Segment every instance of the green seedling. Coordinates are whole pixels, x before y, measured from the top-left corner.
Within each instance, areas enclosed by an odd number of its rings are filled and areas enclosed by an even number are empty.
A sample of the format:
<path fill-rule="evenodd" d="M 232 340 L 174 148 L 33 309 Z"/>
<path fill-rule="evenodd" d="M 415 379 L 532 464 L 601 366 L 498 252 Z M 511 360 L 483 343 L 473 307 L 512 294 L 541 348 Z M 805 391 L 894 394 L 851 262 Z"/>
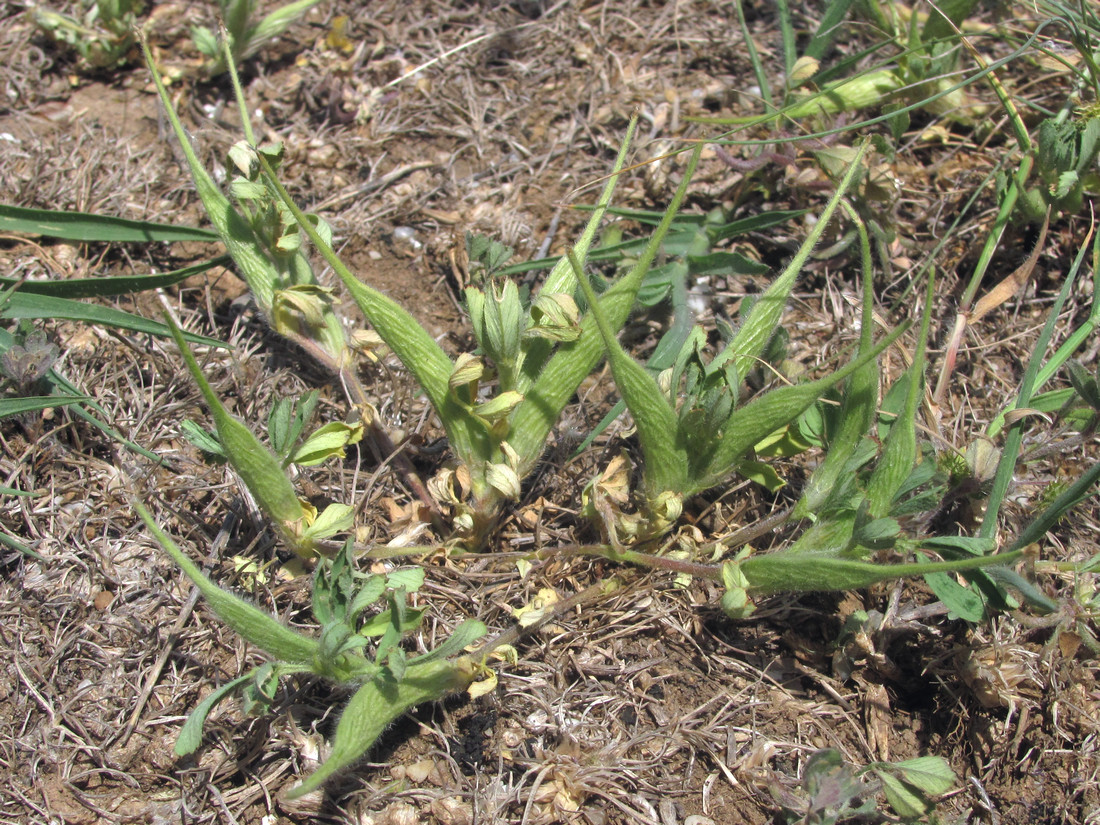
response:
<path fill-rule="evenodd" d="M 859 769 L 845 763 L 840 753 L 832 748 L 813 752 L 806 761 L 800 781 L 796 784 L 774 774 L 769 788 L 787 823 L 803 825 L 834 825 L 843 821 L 871 819 L 880 815 L 877 798 L 881 793 L 902 822 L 915 822 L 931 813 L 934 807 L 933 798 L 948 792 L 957 780 L 948 763 L 942 757 L 927 756 L 896 762 L 876 762 Z"/>
<path fill-rule="evenodd" d="M 415 377 L 444 425 L 452 450 L 469 471 L 470 489 L 443 491 L 439 497 L 455 509 L 455 525 L 471 545 L 482 546 L 502 502 L 517 496 L 522 479 L 532 470 L 564 408 L 601 356 L 602 346 L 591 314 L 582 318 L 573 297 L 577 284 L 571 265 L 564 261 L 553 269 L 540 289 L 525 306 L 513 281 L 494 279 L 466 289 L 466 302 L 479 351 L 451 360 L 427 331 L 389 297 L 357 279 L 337 257 L 324 224 L 302 213 L 279 182 L 276 170 L 282 152 L 241 143 L 230 153 L 236 206 L 218 190 L 209 174 L 199 165 L 156 73 L 154 77 L 171 121 L 181 141 L 205 207 L 269 323 L 337 372 L 364 399 L 340 325 L 327 292 L 314 278 L 298 237 L 303 232 L 335 271 L 381 339 Z M 634 267 L 598 299 L 610 325 L 617 330 L 625 323 L 644 276 L 657 253 L 681 203 L 699 154 L 697 147 L 671 205 Z M 583 260 L 593 242 L 619 177 L 637 121 L 631 125 L 596 210 L 573 250 Z M 495 377 L 495 393 L 484 392 Z"/>
<path fill-rule="evenodd" d="M 219 43 L 217 34 L 208 27 L 193 27 L 191 34 L 195 45 L 207 59 L 204 69 L 208 76 L 218 75 L 226 71 L 230 65 L 236 65 L 253 56 L 265 45 L 279 36 L 310 9 L 318 4 L 321 0 L 299 0 L 278 7 L 261 18 L 256 16 L 256 0 L 217 0 L 219 16 L 227 43 L 225 48 Z"/>
<path fill-rule="evenodd" d="M 313 616 L 320 626 L 320 636 L 312 637 L 287 628 L 265 612 L 214 584 L 156 523 L 143 505 L 135 500 L 134 508 L 163 548 L 194 583 L 217 616 L 244 639 L 265 651 L 274 659 L 214 690 L 193 712 L 181 730 L 175 748 L 177 755 L 190 754 L 200 746 L 203 726 L 214 707 L 233 692 L 242 692 L 246 704 L 257 710 L 270 706 L 281 677 L 309 673 L 354 690 L 337 723 L 328 760 L 286 795 L 292 799 L 311 792 L 358 761 L 391 723 L 413 707 L 471 688 L 476 694 L 475 678 L 485 670 L 462 651 L 484 635 L 487 628 L 478 620 L 463 621 L 445 642 L 426 654 L 410 656 L 400 641 L 420 625 L 424 612 L 407 606 L 407 596 L 417 591 L 424 581 L 424 569 L 400 569 L 386 575 L 363 575 L 356 571 L 350 541 L 339 555 L 318 564 L 313 581 Z M 381 600 L 383 610 L 367 616 L 368 608 Z"/>
<path fill-rule="evenodd" d="M 1041 223 L 1049 208 L 1053 218 L 1062 215 L 1072 216 L 1082 213 L 1085 192 L 1100 190 L 1100 175 L 1096 170 L 1096 161 L 1100 153 L 1100 106 L 1094 106 L 1089 110 L 1076 112 L 1067 107 L 1056 116 L 1045 120 L 1040 124 L 1035 145 L 1035 172 L 1037 178 L 1023 193 L 1019 203 L 1021 213 L 1030 221 Z"/>
<path fill-rule="evenodd" d="M 137 16 L 143 11 L 145 4 L 142 0 L 85 0 L 86 12 L 79 18 L 55 12 L 35 4 L 30 4 L 30 12 L 36 25 L 56 40 L 75 50 L 85 65 L 92 69 L 113 68 L 125 62 L 135 43 L 134 33 Z"/>

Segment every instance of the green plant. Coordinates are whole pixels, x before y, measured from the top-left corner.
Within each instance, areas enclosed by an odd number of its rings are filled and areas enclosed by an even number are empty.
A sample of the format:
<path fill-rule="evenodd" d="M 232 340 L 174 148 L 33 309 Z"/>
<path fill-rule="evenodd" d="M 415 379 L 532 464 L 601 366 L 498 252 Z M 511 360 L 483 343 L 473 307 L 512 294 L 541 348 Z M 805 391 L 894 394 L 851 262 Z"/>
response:
<path fill-rule="evenodd" d="M 957 779 L 947 762 L 940 757 L 928 756 L 896 762 L 874 762 L 862 768 L 856 768 L 844 762 L 842 755 L 833 748 L 813 752 L 806 760 L 800 780 L 795 785 L 776 774 L 768 787 L 788 825 L 830 825 L 851 820 L 861 821 L 880 817 L 877 796 L 882 793 L 897 816 L 904 822 L 915 822 L 928 814 L 935 808 L 932 798 L 946 793 Z"/>
<path fill-rule="evenodd" d="M 184 151 L 207 212 L 247 282 L 267 322 L 342 377 L 368 422 L 374 421 L 328 290 L 317 283 L 300 242 L 303 232 L 338 275 L 375 331 L 416 379 L 441 420 L 455 454 L 468 471 L 469 486 L 445 481 L 435 486 L 437 496 L 454 509 L 454 525 L 470 545 L 481 547 L 492 528 L 501 502 L 518 497 L 522 479 L 533 469 L 562 410 L 601 357 L 602 347 L 592 314 L 582 317 L 573 296 L 578 282 L 567 260 L 554 267 L 541 288 L 525 306 L 514 281 L 490 278 L 465 290 L 466 305 L 479 350 L 451 360 L 429 333 L 389 297 L 357 279 L 336 256 L 325 224 L 301 212 L 278 180 L 276 170 L 282 154 L 278 147 L 256 148 L 249 142 L 238 143 L 230 153 L 232 202 L 222 195 L 193 152 L 155 71 L 154 78 Z M 700 151 L 697 147 L 671 205 L 635 265 L 599 298 L 607 324 L 616 331 L 625 323 L 643 279 L 663 241 L 684 196 Z M 584 260 L 608 206 L 636 124 L 633 120 L 598 206 L 573 251 Z M 251 128 L 245 120 L 245 134 L 251 142 Z M 493 378 L 496 392 L 486 392 Z M 242 111 L 247 111 L 236 85 Z"/>
<path fill-rule="evenodd" d="M 30 12 L 36 25 L 51 35 L 55 40 L 76 50 L 83 62 L 93 69 L 111 68 L 125 62 L 135 43 L 134 31 L 137 17 L 144 9 L 145 3 L 141 0 L 83 0 L 86 10 L 81 19 L 58 13 L 34 4 L 30 4 Z"/>
<path fill-rule="evenodd" d="M 833 197 L 794 259 L 751 309 L 737 333 L 709 363 L 702 361 L 702 332 L 690 335 L 669 370 L 662 374 L 660 382 L 623 351 L 597 302 L 592 287 L 582 273 L 580 260 L 572 259 L 580 284 L 596 318 L 616 384 L 633 416 L 643 457 L 643 527 L 636 518 L 629 531 L 644 539 L 665 532 L 677 518 L 684 499 L 714 486 L 726 479 L 761 441 L 790 424 L 830 388 L 867 365 L 900 333 L 900 329 L 876 347 L 867 346 L 851 364 L 818 381 L 772 390 L 739 407 L 735 406 L 740 384 L 776 333 L 784 306 L 798 275 L 858 171 L 865 147 L 855 159 Z M 626 526 L 622 518 L 605 519 L 605 526 L 616 535 Z"/>
<path fill-rule="evenodd" d="M 199 748 L 204 723 L 215 706 L 235 691 L 243 693 L 246 705 L 259 709 L 270 706 L 282 677 L 308 673 L 354 690 L 336 725 L 329 757 L 308 777 L 286 795 L 293 799 L 312 791 L 362 757 L 387 727 L 410 708 L 465 689 L 477 694 L 492 689 L 492 675 L 462 651 L 487 632 L 482 622 L 470 619 L 460 624 L 443 644 L 421 655 L 409 655 L 401 640 L 420 626 L 425 610 L 409 607 L 406 598 L 420 588 L 425 578 L 423 568 L 399 569 L 384 576 L 357 573 L 350 541 L 337 555 L 320 563 L 313 576 L 312 613 L 321 629 L 316 638 L 288 629 L 265 612 L 214 584 L 156 523 L 144 506 L 135 500 L 133 507 L 170 557 L 189 576 L 217 616 L 242 637 L 274 658 L 213 691 L 197 706 L 181 730 L 174 750 L 182 756 Z M 381 600 L 384 609 L 367 615 L 368 608 Z M 480 674 L 489 678 L 486 684 L 474 683 Z"/>
<path fill-rule="evenodd" d="M 267 43 L 279 36 L 310 9 L 318 4 L 321 0 L 297 0 L 278 7 L 261 18 L 256 17 L 256 0 L 217 0 L 219 16 L 227 42 L 227 49 L 222 48 L 214 31 L 206 27 L 193 27 L 191 34 L 195 45 L 207 59 L 205 70 L 208 75 L 222 74 L 229 66 L 228 59 L 235 66 L 252 56 Z"/>

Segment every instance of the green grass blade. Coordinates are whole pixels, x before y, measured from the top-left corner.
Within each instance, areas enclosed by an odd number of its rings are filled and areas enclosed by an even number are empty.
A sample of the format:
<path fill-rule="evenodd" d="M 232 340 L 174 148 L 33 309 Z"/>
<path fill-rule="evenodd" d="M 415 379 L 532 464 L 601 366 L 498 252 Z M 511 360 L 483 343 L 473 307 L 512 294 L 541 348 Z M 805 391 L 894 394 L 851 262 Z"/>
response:
<path fill-rule="evenodd" d="M 1019 410 L 1029 407 L 1031 398 L 1036 388 L 1036 381 L 1043 355 L 1046 351 L 1053 336 L 1063 306 L 1073 289 L 1088 251 L 1088 242 L 1082 244 L 1065 279 L 1063 286 L 1050 309 L 1047 319 L 1034 346 L 1017 395 L 1015 405 Z M 1025 419 L 1019 419 L 1007 428 L 1002 454 L 993 483 L 979 535 L 988 538 L 995 536 L 999 511 L 1007 494 L 1016 466 L 1022 444 Z M 1093 258 L 1100 257 L 1100 233 L 1093 236 Z"/>
<path fill-rule="evenodd" d="M 1074 353 L 1089 340 L 1100 324 L 1100 300 L 1093 299 L 1087 319 L 1067 337 L 1051 358 L 1039 370 L 1034 381 L 1034 390 L 1037 391 L 1043 387 L 1059 372 Z M 995 438 L 1003 429 L 1007 413 L 1018 408 L 1019 401 L 1014 401 L 991 421 L 985 433 L 990 438 Z M 1093 295 L 1100 295 L 1100 244 L 1093 244 Z M 1029 408 L 1051 412 L 1061 407 L 1062 403 L 1054 401 L 1049 405 L 1038 403 L 1038 398 L 1033 395 L 1028 404 Z M 1063 392 L 1055 390 L 1051 394 Z"/>
<path fill-rule="evenodd" d="M 70 398 L 79 401 L 78 405 L 71 405 L 71 412 L 86 421 L 92 426 L 133 451 L 155 462 L 162 462 L 161 457 L 126 438 L 101 419 L 108 419 L 112 416 L 95 401 L 84 394 L 63 375 L 52 368 L 46 375 L 45 380 L 55 399 L 60 399 L 57 406 L 66 406 Z M 8 330 L 0 329 L 0 352 L 5 351 L 14 344 L 14 338 Z"/>
<path fill-rule="evenodd" d="M 42 295 L 74 300 L 95 297 L 108 297 L 135 293 L 174 285 L 191 276 L 201 274 L 213 268 L 230 266 L 232 259 L 228 256 L 220 256 L 204 262 L 162 274 L 31 281 L 0 277 L 0 288 L 15 286 L 20 293 Z"/>
<path fill-rule="evenodd" d="M 836 39 L 839 27 L 847 15 L 854 0 L 831 0 L 828 5 L 810 42 L 804 51 L 804 55 L 819 60 L 823 58 Z"/>
<path fill-rule="evenodd" d="M 89 398 L 83 397 L 64 398 L 50 395 L 52 396 L 34 396 L 14 398 L 6 398 L 0 399 L 0 418 L 4 418 L 47 409 L 67 406 L 76 403 L 87 402 Z"/>
<path fill-rule="evenodd" d="M 114 308 L 49 296 L 16 292 L 0 311 L 0 319 L 68 319 L 166 337 L 172 336 L 169 327 L 162 323 L 154 321 Z M 185 339 L 194 343 L 221 348 L 226 347 L 225 343 L 213 338 L 187 333 Z"/>
<path fill-rule="evenodd" d="M 39 235 L 78 242 L 135 242 L 139 243 L 192 241 L 207 242 L 220 240 L 218 234 L 211 230 L 153 222 L 131 220 L 88 213 L 26 208 L 0 204 L 0 231 Z"/>
<path fill-rule="evenodd" d="M 1009 550 L 1018 550 L 1038 541 L 1049 532 L 1068 511 L 1091 495 L 1094 486 L 1100 478 L 1100 463 L 1096 463 L 1084 473 L 1050 503 L 1039 516 L 1028 525 L 1010 545 Z"/>
<path fill-rule="evenodd" d="M 39 562 L 46 562 L 46 558 L 25 545 L 21 541 L 4 530 L 0 530 L 0 545 L 5 546 Z"/>

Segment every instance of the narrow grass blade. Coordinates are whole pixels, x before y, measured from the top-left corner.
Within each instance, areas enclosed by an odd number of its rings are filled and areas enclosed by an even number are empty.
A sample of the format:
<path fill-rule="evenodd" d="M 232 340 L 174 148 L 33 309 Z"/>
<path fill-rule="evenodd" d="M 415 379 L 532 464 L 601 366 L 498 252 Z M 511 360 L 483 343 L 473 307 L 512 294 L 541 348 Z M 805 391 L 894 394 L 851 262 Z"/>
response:
<path fill-rule="evenodd" d="M 832 0 L 827 5 L 816 30 L 811 40 L 804 51 L 804 55 L 819 60 L 825 57 L 826 52 L 830 49 L 835 41 L 839 28 L 853 3 L 853 0 Z"/>
<path fill-rule="evenodd" d="M 204 262 L 165 273 L 147 275 L 31 281 L 0 277 L 0 287 L 16 286 L 18 292 L 75 300 L 93 297 L 108 297 L 128 294 L 175 285 L 186 278 L 203 273 L 213 268 L 230 266 L 231 260 L 230 256 L 220 256 Z"/>
<path fill-rule="evenodd" d="M 311 665 L 319 650 L 317 642 L 284 626 L 271 616 L 240 598 L 231 594 L 214 584 L 156 523 L 147 509 L 135 499 L 132 505 L 142 521 L 172 559 L 194 583 L 218 617 L 243 638 L 280 660 L 298 664 Z"/>
<path fill-rule="evenodd" d="M 1100 300 L 1093 299 L 1088 318 L 1078 327 L 1070 333 L 1049 360 L 1044 363 L 1036 375 L 1034 385 L 1036 391 L 1045 386 L 1065 365 L 1068 360 L 1089 340 L 1100 324 Z M 990 438 L 995 438 L 1004 429 L 1006 414 L 1018 408 L 1019 401 L 1015 401 L 991 421 L 985 433 Z M 1100 243 L 1094 239 L 1092 268 L 1093 272 L 1093 295 L 1100 295 Z M 1038 398 L 1033 396 L 1029 402 L 1027 407 L 1047 412 L 1052 412 L 1060 408 L 1064 402 L 1056 400 L 1060 391 L 1051 391 L 1052 398 L 1049 404 L 1038 403 Z M 1076 261 L 1070 275 L 1076 270 Z M 1081 247 L 1087 246 L 1087 241 Z"/>
<path fill-rule="evenodd" d="M 1022 549 L 1039 540 L 1048 533 L 1067 512 L 1090 496 L 1096 483 L 1100 478 L 1100 463 L 1096 463 L 1079 477 L 1047 506 L 1040 515 L 1029 524 L 1010 545 L 1009 550 Z"/>
<path fill-rule="evenodd" d="M 1088 251 L 1088 238 L 1082 244 L 1060 291 L 1049 311 L 1048 317 L 1033 348 L 1029 362 L 1021 381 L 1015 404 L 1018 409 L 1027 408 L 1034 392 L 1042 358 L 1053 336 L 1062 307 L 1074 288 L 1079 273 Z M 1016 466 L 1023 438 L 1023 420 L 1018 420 L 1007 428 L 1002 454 L 993 483 L 979 535 L 989 538 L 995 535 L 999 511 L 1007 494 Z M 1100 257 L 1100 233 L 1092 236 L 1094 257 Z M 1090 229 L 1090 234 L 1095 231 L 1095 224 Z"/>
<path fill-rule="evenodd" d="M 80 397 L 68 398 L 53 396 L 36 396 L 32 397 L 8 398 L 0 399 L 0 418 L 4 418 L 45 409 L 63 407 L 71 404 L 85 402 L 90 399 Z"/>
<path fill-rule="evenodd" d="M 39 235 L 78 242 L 134 242 L 139 243 L 192 241 L 207 242 L 220 240 L 218 234 L 211 230 L 153 222 L 139 221 L 87 213 L 37 209 L 0 204 L 0 231 Z"/>
<path fill-rule="evenodd" d="M 0 311 L 0 319 L 69 319 L 166 337 L 171 335 L 169 328 L 164 324 L 114 308 L 49 296 L 16 292 Z M 215 339 L 188 333 L 184 337 L 191 342 L 224 349 L 226 344 Z"/>
<path fill-rule="evenodd" d="M 0 544 L 5 546 L 39 562 L 46 562 L 45 557 L 28 547 L 22 542 L 4 530 L 0 530 Z"/>

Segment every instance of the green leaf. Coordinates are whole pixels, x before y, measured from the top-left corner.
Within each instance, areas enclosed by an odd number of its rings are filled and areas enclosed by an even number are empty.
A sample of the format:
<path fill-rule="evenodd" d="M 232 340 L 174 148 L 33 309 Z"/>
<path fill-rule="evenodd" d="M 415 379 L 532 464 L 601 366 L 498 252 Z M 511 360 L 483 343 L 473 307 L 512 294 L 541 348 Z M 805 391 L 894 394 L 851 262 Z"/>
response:
<path fill-rule="evenodd" d="M 824 557 L 805 552 L 793 553 L 789 551 L 749 557 L 739 564 L 749 582 L 751 591 L 757 593 L 829 591 L 859 589 L 879 582 L 937 572 L 956 572 L 1012 563 L 1020 557 L 1018 552 L 955 561 L 891 564 L 883 564 Z"/>
<path fill-rule="evenodd" d="M 915 819 L 929 813 L 933 806 L 929 797 L 947 793 L 956 782 L 956 777 L 945 759 L 935 756 L 926 756 L 895 763 L 877 763 L 870 767 L 881 781 L 888 801 L 898 815 L 904 819 Z"/>
<path fill-rule="evenodd" d="M 577 279 L 588 302 L 605 347 L 616 385 L 634 419 L 645 460 L 644 469 L 646 494 L 653 501 L 664 491 L 680 491 L 687 481 L 688 457 L 680 435 L 678 418 L 652 374 L 626 354 L 619 343 L 587 277 L 581 270 L 579 260 L 570 254 L 570 259 L 577 271 Z"/>
<path fill-rule="evenodd" d="M 341 422 L 330 422 L 312 433 L 305 441 L 291 452 L 287 462 L 306 467 L 319 465 L 330 457 L 344 458 L 346 455 L 345 448 L 360 441 L 364 433 L 364 426 L 360 423 L 352 425 Z"/>
<path fill-rule="evenodd" d="M 889 335 L 869 352 L 859 354 L 856 359 L 830 376 L 803 384 L 775 389 L 755 398 L 743 407 L 734 411 L 724 429 L 722 439 L 706 467 L 684 492 L 690 494 L 709 488 L 723 481 L 754 445 L 774 431 L 791 423 L 827 390 L 849 376 L 888 347 L 906 329 L 904 325 Z"/>
<path fill-rule="evenodd" d="M 45 409 L 64 407 L 76 403 L 80 403 L 90 399 L 81 397 L 37 396 L 33 397 L 5 398 L 0 400 L 0 418 L 4 418 Z"/>
<path fill-rule="evenodd" d="M 392 590 L 404 589 L 408 593 L 415 593 L 421 589 L 425 581 L 426 573 L 423 567 L 403 567 L 386 574 L 386 588 Z"/>
<path fill-rule="evenodd" d="M 209 431 L 190 419 L 182 421 L 181 428 L 185 438 L 205 453 L 225 461 L 227 456 L 215 433 Z"/>
<path fill-rule="evenodd" d="M 944 758 L 937 756 L 924 756 L 893 763 L 890 769 L 898 773 L 904 780 L 930 795 L 940 795 L 950 791 L 957 779 L 949 764 Z"/>
<path fill-rule="evenodd" d="M 252 679 L 255 671 L 251 671 L 237 678 L 214 690 L 193 710 L 180 730 L 177 739 L 174 750 L 177 756 L 185 756 L 191 754 L 201 745 L 203 728 L 208 717 L 212 710 L 235 690 Z"/>
<path fill-rule="evenodd" d="M 865 140 L 856 154 L 833 196 L 794 258 L 772 285 L 760 296 L 727 349 L 739 377 L 747 375 L 776 329 L 796 280 L 812 251 L 822 236 L 842 198 L 860 170 L 868 145 Z M 712 363 L 712 369 L 721 365 Z"/>
<path fill-rule="evenodd" d="M 786 485 L 785 481 L 779 476 L 771 465 L 755 460 L 743 460 L 737 464 L 737 471 L 739 475 L 759 485 L 771 493 L 776 493 Z"/>
<path fill-rule="evenodd" d="M 468 686 L 473 679 L 473 668 L 467 659 L 461 659 L 456 662 L 436 661 L 408 664 L 402 680 L 394 683 L 380 675 L 363 685 L 353 696 L 340 718 L 333 740 L 331 755 L 313 774 L 287 793 L 287 799 L 296 799 L 320 787 L 324 782 L 361 758 L 390 724 L 411 708 L 423 703 L 436 700 Z"/>
<path fill-rule="evenodd" d="M 982 556 L 992 553 L 996 548 L 996 542 L 992 539 L 980 537 L 956 536 L 930 536 L 920 539 L 920 547 L 938 551 L 949 550 L 961 551 L 974 556 Z"/>
<path fill-rule="evenodd" d="M 467 619 L 457 626 L 448 639 L 432 651 L 410 660 L 409 665 L 416 665 L 451 657 L 460 654 L 467 647 L 486 635 L 488 630 L 483 622 L 473 619 Z"/>
<path fill-rule="evenodd" d="M 230 415 L 207 381 L 178 328 L 169 318 L 171 332 L 192 376 L 200 388 L 214 420 L 219 440 L 227 458 L 264 513 L 275 522 L 276 526 L 297 552 L 309 553 L 308 547 L 302 545 L 299 539 L 303 525 L 304 513 L 293 486 L 287 478 L 280 461 L 240 420 Z"/>
<path fill-rule="evenodd" d="M 427 608 L 417 608 L 413 609 L 407 608 L 401 618 L 395 624 L 395 615 L 392 610 L 383 611 L 373 616 L 364 623 L 357 632 L 361 635 L 368 637 L 382 636 L 391 626 L 396 628 L 402 634 L 416 629 L 421 623 Z"/>
<path fill-rule="evenodd" d="M 949 609 L 949 618 L 959 618 L 974 623 L 983 621 L 986 614 L 986 603 L 978 591 L 962 586 L 949 574 L 942 572 L 938 573 L 928 573 L 923 577 L 936 596 Z"/>
<path fill-rule="evenodd" d="M 311 665 L 318 650 L 317 642 L 285 627 L 269 615 L 240 598 L 216 586 L 155 522 L 146 508 L 136 500 L 131 503 L 139 516 L 164 549 L 191 580 L 207 600 L 216 615 L 243 638 L 276 658 L 290 663 Z"/>
<path fill-rule="evenodd" d="M 919 789 L 906 783 L 896 776 L 886 771 L 876 771 L 877 775 L 883 784 L 883 790 L 887 801 L 898 815 L 903 819 L 910 820 L 922 817 L 931 811 L 933 805 Z"/>
<path fill-rule="evenodd" d="M 230 256 L 221 256 L 204 262 L 166 273 L 145 275 L 29 281 L 10 278 L 0 278 L 0 288 L 14 286 L 22 293 L 44 295 L 75 300 L 93 297 L 106 297 L 130 294 L 174 285 L 185 279 L 205 272 L 213 268 L 229 266 L 232 262 Z"/>
<path fill-rule="evenodd" d="M 355 516 L 355 509 L 347 504 L 335 502 L 328 505 L 308 527 L 302 532 L 302 537 L 307 543 L 330 537 L 338 533 L 350 530 L 354 524 Z"/>
<path fill-rule="evenodd" d="M 372 575 L 366 580 L 355 593 L 350 602 L 347 609 L 347 618 L 349 622 L 354 621 L 362 611 L 375 602 L 383 595 L 386 587 L 385 577 L 378 575 Z"/>
<path fill-rule="evenodd" d="M 549 433 L 557 423 L 562 411 L 581 383 L 591 372 L 605 350 L 604 343 L 593 314 L 589 312 L 581 323 L 581 336 L 575 341 L 561 346 L 540 370 L 540 360 L 528 358 L 524 369 L 538 370 L 530 376 L 531 388 L 525 394 L 525 402 L 515 410 L 509 441 L 521 459 L 516 470 L 523 476 L 530 471 L 544 448 Z M 701 143 L 690 157 L 681 182 L 660 223 L 649 240 L 644 252 L 630 272 L 599 298 L 609 328 L 614 331 L 621 328 L 633 307 L 639 285 L 652 263 L 684 199 L 701 152 Z M 578 283 L 576 274 L 570 272 L 569 276 L 561 275 L 570 290 L 558 289 L 551 291 L 570 291 Z M 584 254 L 577 254 L 576 259 L 583 268 Z M 567 259 L 562 262 L 565 269 L 571 269 L 572 265 Z M 573 251 L 577 252 L 582 248 L 579 242 Z"/>
<path fill-rule="evenodd" d="M 20 291 L 12 295 L 9 301 L 0 311 L 0 319 L 69 319 L 166 337 L 171 335 L 169 328 L 164 324 L 113 308 L 50 296 L 25 293 Z M 228 345 L 216 339 L 187 333 L 185 339 L 194 343 L 221 348 Z"/>
<path fill-rule="evenodd" d="M 80 242 L 135 242 L 139 243 L 192 241 L 207 242 L 219 240 L 218 233 L 210 230 L 162 223 L 139 221 L 88 213 L 27 208 L 10 205 L 0 205 L 0 231 L 39 235 Z"/>

